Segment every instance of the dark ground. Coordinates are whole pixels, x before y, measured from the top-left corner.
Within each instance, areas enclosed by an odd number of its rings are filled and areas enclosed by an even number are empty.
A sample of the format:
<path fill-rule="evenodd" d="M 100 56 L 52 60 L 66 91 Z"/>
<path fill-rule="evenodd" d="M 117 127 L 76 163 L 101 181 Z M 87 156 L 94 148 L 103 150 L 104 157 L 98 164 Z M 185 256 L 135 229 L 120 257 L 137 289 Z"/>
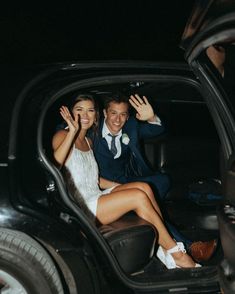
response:
<path fill-rule="evenodd" d="M 0 63 L 23 64 L 45 63 L 49 62 L 103 59 L 129 59 L 158 60 L 183 60 L 183 52 L 178 46 L 185 25 L 193 5 L 193 0 L 149 1 L 119 1 L 111 0 L 106 2 L 102 1 L 78 1 L 76 7 L 69 1 L 61 7 L 59 3 L 52 8 L 37 2 L 30 6 L 23 7 L 21 2 L 17 3 L 11 8 L 0 10 Z"/>

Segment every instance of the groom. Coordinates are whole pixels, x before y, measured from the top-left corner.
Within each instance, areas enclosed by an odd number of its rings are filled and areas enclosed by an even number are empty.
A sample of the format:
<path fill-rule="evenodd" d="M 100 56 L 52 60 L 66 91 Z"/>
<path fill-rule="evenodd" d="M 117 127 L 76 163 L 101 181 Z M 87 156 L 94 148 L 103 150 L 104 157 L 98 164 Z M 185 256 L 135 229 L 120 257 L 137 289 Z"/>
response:
<path fill-rule="evenodd" d="M 138 94 L 130 96 L 129 103 L 136 109 L 137 113 L 136 118 L 129 116 L 129 105 L 128 100 L 125 96 L 119 95 L 111 97 L 105 101 L 104 115 L 105 119 L 101 124 L 100 135 L 96 141 L 95 139 L 94 150 L 99 167 L 100 175 L 107 179 L 121 183 L 140 181 L 149 183 L 160 198 L 164 199 L 169 189 L 170 185 L 168 176 L 159 172 L 153 172 L 147 164 L 146 164 L 140 151 L 140 140 L 143 139 L 155 137 L 164 132 L 164 128 L 159 117 L 154 112 L 146 97 L 140 98 Z"/>
<path fill-rule="evenodd" d="M 101 124 L 98 136 L 94 136 L 93 149 L 99 168 L 100 176 L 115 182 L 124 183 L 139 181 L 148 182 L 153 189 L 156 196 L 156 194 L 162 199 L 164 199 L 170 187 L 170 184 L 168 176 L 159 172 L 153 171 L 150 168 L 145 162 L 140 150 L 140 140 L 148 138 L 156 137 L 164 132 L 164 127 L 159 117 L 154 112 L 152 107 L 145 96 L 141 97 L 137 94 L 131 95 L 129 99 L 123 95 L 118 94 L 106 99 L 104 107 L 104 119 Z M 192 242 L 186 239 L 177 231 L 175 227 L 167 223 L 169 229 L 175 239 L 184 243 L 194 259 L 198 262 L 208 260 L 212 255 L 216 247 L 216 241 L 212 240 L 207 242 Z M 136 118 L 129 115 L 129 102 L 136 111 Z"/>

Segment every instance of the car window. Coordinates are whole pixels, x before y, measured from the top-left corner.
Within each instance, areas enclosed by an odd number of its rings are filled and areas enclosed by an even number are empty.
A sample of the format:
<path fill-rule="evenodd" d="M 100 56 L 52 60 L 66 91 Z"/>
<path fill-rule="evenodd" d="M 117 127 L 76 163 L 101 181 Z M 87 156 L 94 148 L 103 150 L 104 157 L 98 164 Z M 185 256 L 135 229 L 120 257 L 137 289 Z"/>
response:
<path fill-rule="evenodd" d="M 225 91 L 229 99 L 232 109 L 233 113 L 235 113 L 235 43 L 221 43 L 217 44 L 214 44 L 214 45 L 207 48 L 206 53 L 218 73 L 222 79 L 222 83 Z"/>

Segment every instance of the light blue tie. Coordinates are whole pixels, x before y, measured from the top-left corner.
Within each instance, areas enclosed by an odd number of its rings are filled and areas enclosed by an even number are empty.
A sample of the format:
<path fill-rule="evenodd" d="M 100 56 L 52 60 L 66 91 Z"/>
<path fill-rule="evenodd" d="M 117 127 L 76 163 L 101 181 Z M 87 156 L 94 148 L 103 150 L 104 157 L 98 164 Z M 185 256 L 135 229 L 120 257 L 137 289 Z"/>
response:
<path fill-rule="evenodd" d="M 107 134 L 112 138 L 111 143 L 111 147 L 110 151 L 111 151 L 114 157 L 115 157 L 115 156 L 117 153 L 117 148 L 115 144 L 115 139 L 117 135 Z"/>

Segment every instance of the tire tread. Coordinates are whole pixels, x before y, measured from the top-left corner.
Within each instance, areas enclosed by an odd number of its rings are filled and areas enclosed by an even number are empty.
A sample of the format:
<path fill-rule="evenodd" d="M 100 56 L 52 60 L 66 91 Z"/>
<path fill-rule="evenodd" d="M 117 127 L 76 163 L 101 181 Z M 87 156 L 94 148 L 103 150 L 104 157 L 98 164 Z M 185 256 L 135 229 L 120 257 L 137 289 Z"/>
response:
<path fill-rule="evenodd" d="M 47 280 L 51 280 L 52 283 L 56 289 L 56 294 L 64 294 L 63 289 L 59 275 L 55 265 L 52 259 L 45 249 L 34 239 L 28 235 L 22 232 L 14 230 L 2 228 L 0 230 L 0 251 L 2 246 L 9 248 L 9 249 L 17 251 L 22 256 L 29 258 L 32 262 L 36 260 L 42 269 L 47 275 L 44 275 Z"/>

